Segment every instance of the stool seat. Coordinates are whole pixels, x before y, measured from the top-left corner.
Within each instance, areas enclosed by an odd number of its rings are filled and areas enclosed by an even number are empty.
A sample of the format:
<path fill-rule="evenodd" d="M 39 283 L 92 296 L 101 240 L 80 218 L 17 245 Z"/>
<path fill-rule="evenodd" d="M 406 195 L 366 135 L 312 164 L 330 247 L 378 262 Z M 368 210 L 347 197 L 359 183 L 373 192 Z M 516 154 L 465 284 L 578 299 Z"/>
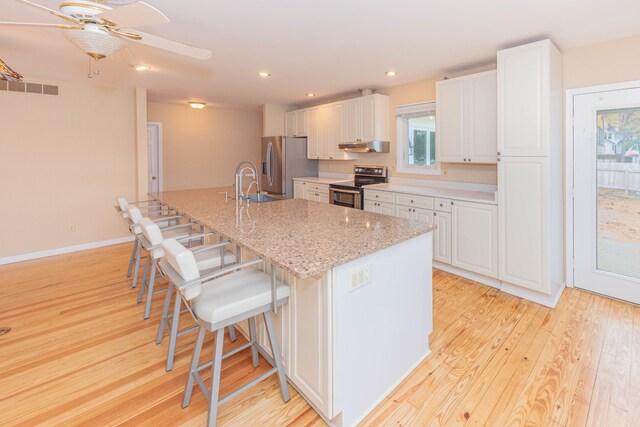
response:
<path fill-rule="evenodd" d="M 202 320 L 213 324 L 232 318 L 251 311 L 263 306 L 267 306 L 272 303 L 271 282 L 271 276 L 258 269 L 247 269 L 221 277 L 213 282 L 208 286 L 203 286 L 202 291 L 192 302 L 192 307 L 197 317 Z M 290 287 L 277 280 L 276 285 L 276 295 L 278 300 L 289 297 Z"/>

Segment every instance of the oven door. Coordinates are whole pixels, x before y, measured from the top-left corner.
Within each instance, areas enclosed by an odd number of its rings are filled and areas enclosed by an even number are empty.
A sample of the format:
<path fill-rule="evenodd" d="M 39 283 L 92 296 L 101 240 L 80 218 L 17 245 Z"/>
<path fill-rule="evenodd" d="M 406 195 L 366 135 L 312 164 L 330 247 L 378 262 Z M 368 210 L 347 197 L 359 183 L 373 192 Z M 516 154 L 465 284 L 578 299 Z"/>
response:
<path fill-rule="evenodd" d="M 362 197 L 361 195 L 361 191 L 357 190 L 350 190 L 330 188 L 329 191 L 329 203 L 331 204 L 348 207 L 356 209 L 362 209 L 361 202 Z"/>

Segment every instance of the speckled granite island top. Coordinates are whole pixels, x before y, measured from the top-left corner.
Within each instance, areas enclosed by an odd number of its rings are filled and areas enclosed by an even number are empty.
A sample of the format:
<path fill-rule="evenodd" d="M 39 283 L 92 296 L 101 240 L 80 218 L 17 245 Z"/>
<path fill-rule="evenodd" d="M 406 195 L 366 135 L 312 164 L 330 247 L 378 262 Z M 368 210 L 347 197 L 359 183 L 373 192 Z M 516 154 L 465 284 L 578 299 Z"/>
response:
<path fill-rule="evenodd" d="M 274 202 L 242 204 L 236 209 L 236 201 L 231 198 L 225 200 L 225 191 L 233 197 L 233 188 L 208 188 L 166 192 L 151 195 L 181 213 L 205 225 L 213 231 L 246 248 L 267 261 L 290 271 L 298 278 L 317 276 L 332 268 L 381 250 L 412 238 L 435 230 L 435 226 L 419 222 L 301 199 L 288 199 Z"/>

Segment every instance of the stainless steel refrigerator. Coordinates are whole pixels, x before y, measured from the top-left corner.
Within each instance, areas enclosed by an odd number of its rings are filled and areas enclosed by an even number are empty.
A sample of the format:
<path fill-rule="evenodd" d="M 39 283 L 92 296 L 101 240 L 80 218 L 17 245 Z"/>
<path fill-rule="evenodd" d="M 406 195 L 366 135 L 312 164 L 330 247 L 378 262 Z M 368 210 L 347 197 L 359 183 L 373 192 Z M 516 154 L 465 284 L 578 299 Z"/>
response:
<path fill-rule="evenodd" d="M 307 138 L 276 136 L 275 137 L 262 137 L 262 176 L 260 182 L 261 190 L 266 191 L 273 194 L 282 195 L 288 198 L 293 198 L 293 177 L 318 176 L 318 160 L 313 160 L 307 159 Z"/>

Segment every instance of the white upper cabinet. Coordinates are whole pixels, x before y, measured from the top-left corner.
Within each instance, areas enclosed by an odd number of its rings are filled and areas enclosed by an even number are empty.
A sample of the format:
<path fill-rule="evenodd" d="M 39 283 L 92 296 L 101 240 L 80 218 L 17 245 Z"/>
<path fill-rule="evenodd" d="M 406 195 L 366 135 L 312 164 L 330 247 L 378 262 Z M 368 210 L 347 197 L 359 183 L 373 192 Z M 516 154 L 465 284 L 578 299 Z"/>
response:
<path fill-rule="evenodd" d="M 307 158 L 312 159 L 319 159 L 320 157 L 319 144 L 320 134 L 319 111 L 318 107 L 308 109 L 308 124 L 307 147 Z"/>
<path fill-rule="evenodd" d="M 376 140 L 385 141 L 389 141 L 389 100 L 388 96 L 377 94 L 373 94 L 344 101 L 345 109 L 345 129 L 344 142 L 368 142 Z"/>
<path fill-rule="evenodd" d="M 332 105 L 324 105 L 319 107 L 319 140 L 318 144 L 319 148 L 319 155 L 320 159 L 330 159 L 332 154 Z"/>
<path fill-rule="evenodd" d="M 551 116 L 562 115 L 561 111 L 557 111 L 552 98 L 562 98 L 561 54 L 549 39 L 538 42 L 500 51 L 497 56 L 498 72 L 498 84 L 497 88 L 498 98 L 498 152 L 503 156 L 549 156 L 551 125 L 556 120 L 551 120 Z"/>
<path fill-rule="evenodd" d="M 436 82 L 436 104 L 437 108 L 436 121 L 436 159 L 441 162 L 464 163 L 496 163 L 497 140 L 496 87 L 496 70 Z"/>
<path fill-rule="evenodd" d="M 285 132 L 286 136 L 295 136 L 297 123 L 296 120 L 296 111 L 290 111 L 285 114 Z"/>

